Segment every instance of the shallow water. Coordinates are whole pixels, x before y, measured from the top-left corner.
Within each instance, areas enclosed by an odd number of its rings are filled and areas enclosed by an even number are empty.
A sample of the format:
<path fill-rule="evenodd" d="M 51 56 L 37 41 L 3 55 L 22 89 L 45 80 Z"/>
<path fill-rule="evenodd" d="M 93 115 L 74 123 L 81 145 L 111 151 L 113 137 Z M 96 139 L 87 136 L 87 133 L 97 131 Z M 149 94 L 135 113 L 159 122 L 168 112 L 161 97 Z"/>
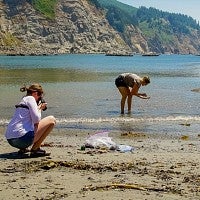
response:
<path fill-rule="evenodd" d="M 57 119 L 57 128 L 72 129 L 84 129 L 93 132 L 102 130 L 117 131 L 127 131 L 140 132 L 150 134 L 186 134 L 188 135 L 199 134 L 199 126 L 200 122 L 199 111 L 199 103 L 200 93 L 191 91 L 192 89 L 200 87 L 200 57 L 191 55 L 163 55 L 156 57 L 145 57 L 138 55 L 131 57 L 117 57 L 101 55 L 59 55 L 57 56 L 32 56 L 18 57 L 0 56 L 0 126 L 6 126 L 14 111 L 14 106 L 24 94 L 18 91 L 22 85 L 34 82 L 40 82 L 43 86 L 45 90 L 45 98 L 48 103 L 48 110 L 42 113 L 45 115 L 53 114 Z M 117 75 L 124 72 L 132 72 L 141 75 L 149 75 L 151 79 L 151 84 L 145 87 L 141 87 L 140 91 L 143 91 L 152 97 L 148 100 L 143 100 L 136 97 L 133 98 L 133 111 L 131 115 L 126 114 L 123 116 L 120 115 L 120 96 L 114 82 Z"/>

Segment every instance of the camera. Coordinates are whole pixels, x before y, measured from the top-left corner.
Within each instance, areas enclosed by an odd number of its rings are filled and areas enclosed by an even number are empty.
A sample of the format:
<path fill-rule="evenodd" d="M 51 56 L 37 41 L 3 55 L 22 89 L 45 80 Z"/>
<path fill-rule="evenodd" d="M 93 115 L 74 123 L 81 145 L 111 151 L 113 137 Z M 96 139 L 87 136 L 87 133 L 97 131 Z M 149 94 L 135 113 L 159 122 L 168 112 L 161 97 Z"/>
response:
<path fill-rule="evenodd" d="M 38 106 L 39 105 L 47 102 L 41 97 L 38 102 Z M 47 106 L 44 106 L 46 107 L 42 109 L 43 111 L 47 110 Z"/>

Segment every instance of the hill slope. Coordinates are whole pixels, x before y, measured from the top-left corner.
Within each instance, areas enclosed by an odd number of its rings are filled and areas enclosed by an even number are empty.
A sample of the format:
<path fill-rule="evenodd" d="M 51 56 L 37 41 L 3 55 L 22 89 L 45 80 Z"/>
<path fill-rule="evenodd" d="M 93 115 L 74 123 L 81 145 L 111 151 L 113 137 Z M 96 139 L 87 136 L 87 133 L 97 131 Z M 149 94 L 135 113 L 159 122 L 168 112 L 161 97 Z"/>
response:
<path fill-rule="evenodd" d="M 110 1 L 102 0 L 96 0 L 106 12 L 106 17 L 112 27 L 119 32 L 126 42 L 132 49 L 137 51 L 137 47 L 135 44 L 136 37 L 135 39 L 134 36 L 135 30 L 139 30 L 142 34 L 147 42 L 148 46 L 147 51 L 153 51 L 159 53 L 195 53 L 199 52 L 200 48 L 200 44 L 199 40 L 200 36 L 200 26 L 195 20 L 190 17 L 186 15 L 181 14 L 177 14 L 166 12 L 153 8 L 149 8 L 142 7 L 138 9 L 121 3 L 114 0 Z M 132 32 L 134 34 L 129 34 Z"/>
<path fill-rule="evenodd" d="M 0 0 L 0 54 L 32 54 L 77 53 L 98 53 L 117 52 L 133 52 L 142 53 L 152 51 L 160 53 L 190 53 L 197 54 L 200 50 L 200 38 L 198 26 L 187 16 L 181 16 L 175 21 L 172 20 L 172 16 L 168 13 L 144 8 L 137 9 L 114 0 L 46 0 Z M 184 32 L 180 27 L 181 19 L 184 19 Z M 185 25 L 186 21 L 189 24 Z"/>

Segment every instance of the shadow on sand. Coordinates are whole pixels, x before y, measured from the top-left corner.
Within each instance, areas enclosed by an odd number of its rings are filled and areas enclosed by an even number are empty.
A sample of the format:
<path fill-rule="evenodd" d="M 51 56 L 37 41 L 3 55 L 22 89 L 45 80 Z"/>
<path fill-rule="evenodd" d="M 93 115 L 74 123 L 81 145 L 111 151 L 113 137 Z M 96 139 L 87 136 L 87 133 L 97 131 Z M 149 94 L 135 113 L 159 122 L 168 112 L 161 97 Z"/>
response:
<path fill-rule="evenodd" d="M 3 159 L 23 159 L 30 158 L 30 155 L 28 154 L 20 154 L 17 152 L 10 152 L 12 153 L 8 153 L 0 154 L 0 160 Z"/>

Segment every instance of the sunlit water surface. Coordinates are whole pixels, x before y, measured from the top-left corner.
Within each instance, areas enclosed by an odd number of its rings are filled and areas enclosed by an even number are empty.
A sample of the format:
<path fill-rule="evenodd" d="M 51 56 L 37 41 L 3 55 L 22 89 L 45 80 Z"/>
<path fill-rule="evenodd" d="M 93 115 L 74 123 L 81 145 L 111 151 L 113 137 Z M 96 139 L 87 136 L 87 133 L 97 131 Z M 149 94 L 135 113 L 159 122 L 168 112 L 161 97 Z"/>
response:
<path fill-rule="evenodd" d="M 56 56 L 0 56 L 0 126 L 6 126 L 11 117 L 15 109 L 14 105 L 18 103 L 23 94 L 18 90 L 22 85 L 37 82 L 41 83 L 45 91 L 45 99 L 48 103 L 48 107 L 47 111 L 43 112 L 43 116 L 53 114 L 57 119 L 57 128 L 87 130 L 90 132 L 104 131 L 104 130 L 120 132 L 129 131 L 149 134 L 174 135 L 198 135 L 200 131 L 199 103 L 200 93 L 190 91 L 195 88 L 200 88 L 200 56 L 188 55 L 162 55 L 154 57 L 145 57 L 138 55 L 131 57 L 120 57 L 100 55 L 58 55 Z M 142 76 L 147 74 L 151 79 L 151 84 L 145 87 L 141 87 L 140 91 L 145 92 L 152 97 L 148 100 L 143 100 L 136 97 L 133 98 L 132 114 L 120 116 L 120 96 L 114 82 L 117 75 L 124 72 L 131 72 L 136 73 Z"/>

